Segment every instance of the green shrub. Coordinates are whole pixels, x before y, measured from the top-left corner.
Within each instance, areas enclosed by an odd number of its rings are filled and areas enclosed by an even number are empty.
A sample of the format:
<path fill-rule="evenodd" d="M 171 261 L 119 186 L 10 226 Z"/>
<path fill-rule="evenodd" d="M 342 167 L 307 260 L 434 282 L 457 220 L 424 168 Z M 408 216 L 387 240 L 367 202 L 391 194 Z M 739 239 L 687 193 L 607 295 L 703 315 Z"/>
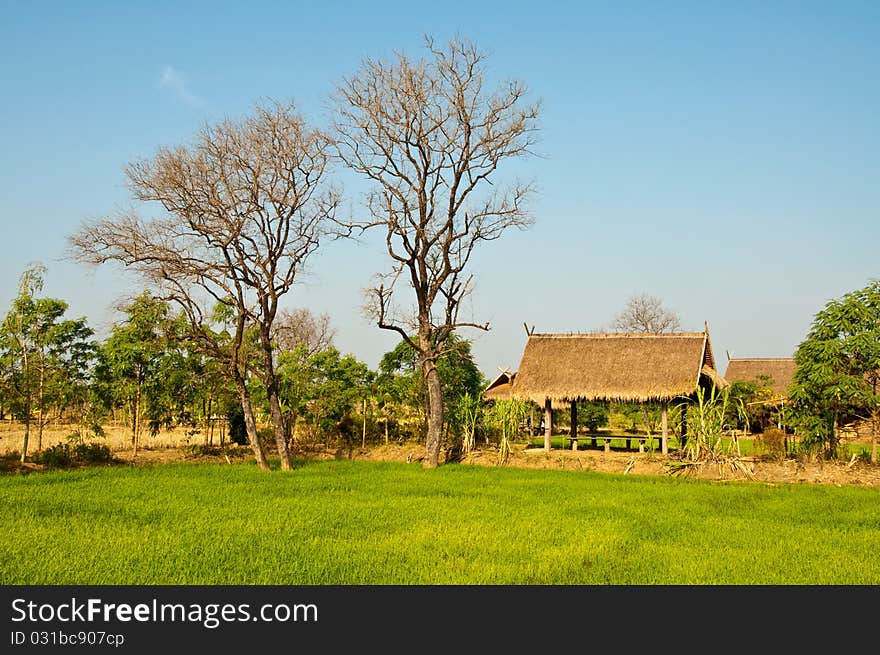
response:
<path fill-rule="evenodd" d="M 91 443 L 80 443 L 75 446 L 73 450 L 73 457 L 77 462 L 86 463 L 107 463 L 112 461 L 112 455 L 110 449 L 107 445 L 93 442 Z"/>
<path fill-rule="evenodd" d="M 221 454 L 221 450 L 219 446 L 212 446 L 201 444 L 188 444 L 182 449 L 185 454 L 190 457 L 209 456 L 213 456 Z"/>
<path fill-rule="evenodd" d="M 106 444 L 93 443 L 80 443 L 73 445 L 69 443 L 60 443 L 36 453 L 32 457 L 34 462 L 51 469 L 60 468 L 68 468 L 77 464 L 84 464 L 107 463 L 113 460 L 110 449 Z"/>
<path fill-rule="evenodd" d="M 38 452 L 34 454 L 32 458 L 35 463 L 50 468 L 63 468 L 71 466 L 73 462 L 73 452 L 69 444 L 65 443 L 60 443 Z"/>

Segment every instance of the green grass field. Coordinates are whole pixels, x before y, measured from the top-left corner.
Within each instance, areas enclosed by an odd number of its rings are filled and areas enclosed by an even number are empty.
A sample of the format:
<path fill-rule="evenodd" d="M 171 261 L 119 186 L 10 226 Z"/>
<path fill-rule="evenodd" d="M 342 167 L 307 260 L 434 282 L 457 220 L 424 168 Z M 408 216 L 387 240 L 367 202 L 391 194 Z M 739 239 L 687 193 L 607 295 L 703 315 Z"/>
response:
<path fill-rule="evenodd" d="M 880 490 L 874 488 L 776 485 L 751 482 L 717 483 L 686 479 L 459 465 L 447 465 L 426 472 L 419 464 L 334 461 L 301 463 L 294 472 L 264 474 L 250 464 L 179 464 L 137 468 L 117 466 L 0 477 L 0 584 L 279 584 L 283 585 L 440 584 L 583 584 L 594 585 L 671 584 L 880 584 Z"/>

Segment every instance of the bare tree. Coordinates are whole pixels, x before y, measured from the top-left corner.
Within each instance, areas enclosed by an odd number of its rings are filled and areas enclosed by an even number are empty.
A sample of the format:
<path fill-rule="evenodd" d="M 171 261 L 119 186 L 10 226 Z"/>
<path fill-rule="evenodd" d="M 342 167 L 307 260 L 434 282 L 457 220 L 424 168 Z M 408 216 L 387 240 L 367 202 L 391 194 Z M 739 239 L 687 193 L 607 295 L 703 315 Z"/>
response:
<path fill-rule="evenodd" d="M 317 316 L 306 308 L 299 308 L 292 310 L 280 310 L 276 318 L 274 329 L 274 339 L 276 347 L 280 350 L 290 351 L 299 345 L 304 345 L 309 356 L 313 355 L 330 347 L 335 336 L 335 330 L 331 327 L 329 314 L 323 313 Z"/>
<path fill-rule="evenodd" d="M 643 333 L 668 333 L 680 330 L 680 319 L 675 313 L 668 309 L 663 307 L 662 302 L 659 298 L 645 294 L 631 296 L 622 312 L 617 314 L 613 322 L 614 328 L 620 332 Z"/>
<path fill-rule="evenodd" d="M 531 153 L 540 105 L 525 103 L 526 87 L 514 80 L 487 94 L 484 67 L 486 56 L 467 40 L 453 39 L 445 49 L 439 49 L 427 38 L 428 58 L 415 61 L 400 53 L 389 63 L 367 59 L 352 77 L 344 80 L 334 96 L 336 153 L 345 164 L 373 184 L 367 202 L 369 217 L 360 227 L 382 226 L 392 269 L 367 290 L 369 312 L 380 328 L 397 332 L 416 350 L 428 392 L 428 424 L 424 467 L 437 467 L 443 424 L 442 392 L 436 365 L 450 336 L 460 327 L 488 330 L 489 326 L 459 318 L 461 303 L 471 290 L 472 276 L 466 271 L 470 257 L 480 242 L 498 239 L 508 227 L 527 227 L 532 221 L 523 204 L 532 192 L 531 185 L 516 183 L 504 190 L 495 186 L 494 179 L 500 164 Z M 412 295 L 402 310 L 396 301 L 400 284 L 409 285 Z"/>
<path fill-rule="evenodd" d="M 177 302 L 186 313 L 200 343 L 210 355 L 222 358 L 237 387 L 245 414 L 248 436 L 260 466 L 269 469 L 259 442 L 246 382 L 248 373 L 243 352 L 245 331 L 252 326 L 258 331 L 261 354 L 260 378 L 265 387 L 282 469 L 290 469 L 292 464 L 285 439 L 273 355 L 274 326 L 280 298 L 290 289 L 310 254 L 316 250 L 338 203 L 338 195 L 324 182 L 329 163 L 328 140 L 320 131 L 309 128 L 291 104 L 258 105 L 254 114 L 240 121 L 227 120 L 199 131 L 193 145 L 162 149 L 152 158 L 130 164 L 125 170 L 134 199 L 161 207 L 164 216 L 150 221 L 130 212 L 85 225 L 69 240 L 76 259 L 91 263 L 116 262 L 142 275 L 157 291 L 160 297 Z M 211 313 L 215 306 L 227 308 L 221 322 L 229 329 L 228 338 L 212 329 Z"/>

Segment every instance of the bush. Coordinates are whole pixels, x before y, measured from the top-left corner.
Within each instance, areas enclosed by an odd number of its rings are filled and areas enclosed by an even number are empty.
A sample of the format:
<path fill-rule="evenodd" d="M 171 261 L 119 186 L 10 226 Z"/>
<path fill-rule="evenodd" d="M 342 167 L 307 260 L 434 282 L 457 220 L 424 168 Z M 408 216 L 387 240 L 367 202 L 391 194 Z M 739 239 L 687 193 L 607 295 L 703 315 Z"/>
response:
<path fill-rule="evenodd" d="M 60 443 L 34 454 L 32 458 L 34 462 L 48 468 L 64 468 L 73 465 L 73 453 L 69 444 L 65 443 Z"/>
<path fill-rule="evenodd" d="M 195 444 L 191 444 L 183 447 L 183 451 L 187 457 L 219 457 L 223 456 L 228 457 L 242 457 L 251 452 L 248 447 L 235 444 L 222 446 L 215 445 Z"/>
<path fill-rule="evenodd" d="M 112 455 L 109 447 L 103 444 L 95 443 L 80 443 L 72 446 L 68 443 L 60 443 L 34 454 L 32 458 L 34 462 L 51 469 L 58 468 L 67 468 L 77 464 L 84 464 L 107 463 L 112 461 Z"/>
<path fill-rule="evenodd" d="M 239 445 L 248 445 L 248 440 L 244 413 L 240 405 L 236 405 L 231 408 L 227 414 L 227 419 L 229 427 L 228 432 L 229 437 L 232 442 Z"/>
<path fill-rule="evenodd" d="M 756 454 L 772 459 L 784 459 L 786 455 L 786 441 L 787 435 L 783 431 L 776 428 L 768 428 L 763 432 L 755 435 L 753 443 Z"/>
<path fill-rule="evenodd" d="M 110 449 L 106 444 L 94 443 L 81 443 L 76 445 L 73 450 L 73 456 L 76 461 L 89 464 L 96 463 L 107 463 L 112 461 L 112 455 Z"/>

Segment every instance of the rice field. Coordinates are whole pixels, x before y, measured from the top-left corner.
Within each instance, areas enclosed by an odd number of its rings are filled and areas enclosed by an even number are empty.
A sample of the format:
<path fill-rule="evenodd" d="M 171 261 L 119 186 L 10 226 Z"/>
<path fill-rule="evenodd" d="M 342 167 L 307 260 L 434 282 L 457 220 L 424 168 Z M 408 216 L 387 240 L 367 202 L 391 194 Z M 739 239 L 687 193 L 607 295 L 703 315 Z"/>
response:
<path fill-rule="evenodd" d="M 141 467 L 111 466 L 0 477 L 0 583 L 7 585 L 110 584 L 259 585 L 775 585 L 880 584 L 880 490 L 873 488 L 806 486 L 744 482 L 733 484 L 661 477 L 455 465 L 425 471 L 419 464 L 341 460 L 299 462 L 295 471 L 262 473 L 251 463 L 216 464 L 186 463 Z"/>

